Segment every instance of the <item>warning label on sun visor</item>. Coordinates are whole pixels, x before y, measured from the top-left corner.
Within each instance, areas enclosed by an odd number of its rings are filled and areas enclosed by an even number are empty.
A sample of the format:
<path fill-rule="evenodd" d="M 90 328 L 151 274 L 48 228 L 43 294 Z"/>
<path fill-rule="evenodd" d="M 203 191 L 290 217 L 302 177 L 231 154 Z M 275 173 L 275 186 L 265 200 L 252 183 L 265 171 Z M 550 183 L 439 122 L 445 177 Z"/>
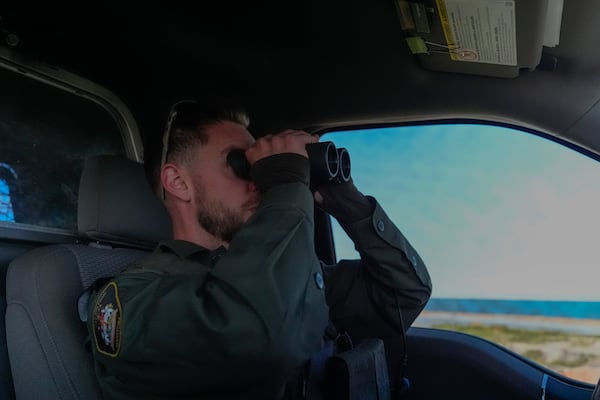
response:
<path fill-rule="evenodd" d="M 457 61 L 474 62 L 516 66 L 517 62 L 516 28 L 515 15 L 515 1 L 479 0 L 436 0 L 442 26 L 449 49 L 451 59 Z"/>

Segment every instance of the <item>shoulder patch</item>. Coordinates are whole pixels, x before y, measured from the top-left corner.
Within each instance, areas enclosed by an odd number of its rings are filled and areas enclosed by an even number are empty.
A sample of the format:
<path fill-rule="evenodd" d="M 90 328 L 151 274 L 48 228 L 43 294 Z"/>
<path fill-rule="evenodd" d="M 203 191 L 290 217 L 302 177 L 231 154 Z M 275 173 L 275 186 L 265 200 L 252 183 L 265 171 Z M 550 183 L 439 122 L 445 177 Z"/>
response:
<path fill-rule="evenodd" d="M 122 311 L 116 282 L 111 282 L 101 290 L 96 298 L 92 316 L 93 320 L 93 325 L 94 337 L 97 351 L 102 354 L 112 357 L 117 357 L 120 351 L 121 339 L 121 329 Z"/>

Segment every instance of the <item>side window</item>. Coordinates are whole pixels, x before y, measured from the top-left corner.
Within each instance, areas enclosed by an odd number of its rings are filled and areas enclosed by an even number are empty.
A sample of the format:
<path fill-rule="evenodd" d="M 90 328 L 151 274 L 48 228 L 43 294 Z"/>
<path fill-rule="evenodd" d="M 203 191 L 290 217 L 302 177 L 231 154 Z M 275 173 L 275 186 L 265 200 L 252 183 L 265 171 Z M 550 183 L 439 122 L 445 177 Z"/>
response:
<path fill-rule="evenodd" d="M 359 190 L 375 197 L 424 259 L 432 276 L 434 292 L 431 300 L 414 325 L 466 332 L 495 342 L 571 378 L 595 384 L 600 374 L 600 269 L 597 256 L 600 194 L 600 163 L 566 147 L 535 135 L 504 127 L 466 124 L 439 124 L 328 133 L 321 138 L 348 149 L 352 160 L 352 176 Z M 338 259 L 357 257 L 355 248 L 335 221 L 333 231 Z"/>
<path fill-rule="evenodd" d="M 0 224 L 8 226 L 22 225 L 76 231 L 77 200 L 79 179 L 85 159 L 96 154 L 125 154 L 124 144 L 117 124 L 106 110 L 97 104 L 72 92 L 68 92 L 21 74 L 0 68 L 0 81 L 3 89 L 0 93 Z"/>

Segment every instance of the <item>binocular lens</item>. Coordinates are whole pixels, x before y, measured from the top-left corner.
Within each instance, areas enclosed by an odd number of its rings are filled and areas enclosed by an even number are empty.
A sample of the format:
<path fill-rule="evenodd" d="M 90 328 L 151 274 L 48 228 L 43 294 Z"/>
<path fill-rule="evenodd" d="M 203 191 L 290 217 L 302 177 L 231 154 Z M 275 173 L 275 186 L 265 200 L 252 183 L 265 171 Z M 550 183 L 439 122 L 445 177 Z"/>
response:
<path fill-rule="evenodd" d="M 317 187 L 320 185 L 327 184 L 333 181 L 338 182 L 347 182 L 350 178 L 350 159 L 348 151 L 344 148 L 337 149 L 332 142 L 320 142 L 306 145 L 307 152 L 310 164 L 311 174 L 311 187 Z M 240 149 L 231 150 L 226 159 L 236 175 L 241 178 L 247 180 L 251 180 L 250 173 L 250 165 L 245 156 L 245 151 Z"/>
<path fill-rule="evenodd" d="M 311 186 L 316 186 L 327 183 L 335 178 L 339 170 L 339 160 L 337 151 L 335 145 L 331 142 L 323 142 L 305 145 L 310 162 L 311 174 Z"/>
<path fill-rule="evenodd" d="M 351 165 L 349 153 L 346 148 L 338 148 L 337 150 L 339 162 L 339 169 L 338 178 L 339 182 L 348 182 L 350 179 L 351 169 Z"/>

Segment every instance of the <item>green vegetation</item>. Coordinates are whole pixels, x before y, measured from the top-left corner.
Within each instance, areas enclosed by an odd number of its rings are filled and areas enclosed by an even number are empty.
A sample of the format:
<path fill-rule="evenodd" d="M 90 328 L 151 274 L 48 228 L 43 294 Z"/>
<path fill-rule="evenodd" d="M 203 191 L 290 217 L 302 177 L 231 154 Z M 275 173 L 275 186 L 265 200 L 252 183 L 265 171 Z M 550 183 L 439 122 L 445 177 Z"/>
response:
<path fill-rule="evenodd" d="M 514 342 L 534 344 L 547 343 L 545 342 L 567 341 L 575 336 L 556 331 L 531 330 L 515 328 L 499 325 L 484 325 L 474 324 L 470 325 L 448 324 L 438 324 L 432 326 L 433 328 L 449 330 L 461 332 L 484 338 L 496 343 L 506 345 Z"/>
<path fill-rule="evenodd" d="M 469 325 L 453 324 L 436 324 L 431 327 L 435 328 L 460 332 L 480 337 L 509 348 L 538 363 L 549 367 L 558 370 L 583 366 L 598 356 L 595 352 L 590 353 L 588 348 L 599 340 L 599 336 L 586 336 L 553 331 L 520 329 L 501 325 L 491 325 L 473 324 Z M 563 342 L 558 344 L 562 350 L 558 359 L 556 351 L 548 353 L 547 346 L 554 342 Z"/>
<path fill-rule="evenodd" d="M 544 354 L 541 350 L 537 349 L 531 349 L 523 352 L 523 356 L 532 360 L 538 363 L 543 364 L 546 362 L 544 355 Z"/>
<path fill-rule="evenodd" d="M 580 353 L 570 354 L 560 359 L 554 360 L 547 360 L 542 350 L 538 349 L 527 349 L 522 354 L 523 356 L 540 364 L 546 365 L 552 368 L 560 370 L 562 368 L 572 368 L 585 365 L 594 358 L 594 355 Z"/>
<path fill-rule="evenodd" d="M 564 368 L 570 368 L 577 367 L 585 365 L 595 357 L 589 354 L 578 353 L 571 357 L 562 359 L 554 360 L 548 363 L 549 366 L 557 369 Z"/>

